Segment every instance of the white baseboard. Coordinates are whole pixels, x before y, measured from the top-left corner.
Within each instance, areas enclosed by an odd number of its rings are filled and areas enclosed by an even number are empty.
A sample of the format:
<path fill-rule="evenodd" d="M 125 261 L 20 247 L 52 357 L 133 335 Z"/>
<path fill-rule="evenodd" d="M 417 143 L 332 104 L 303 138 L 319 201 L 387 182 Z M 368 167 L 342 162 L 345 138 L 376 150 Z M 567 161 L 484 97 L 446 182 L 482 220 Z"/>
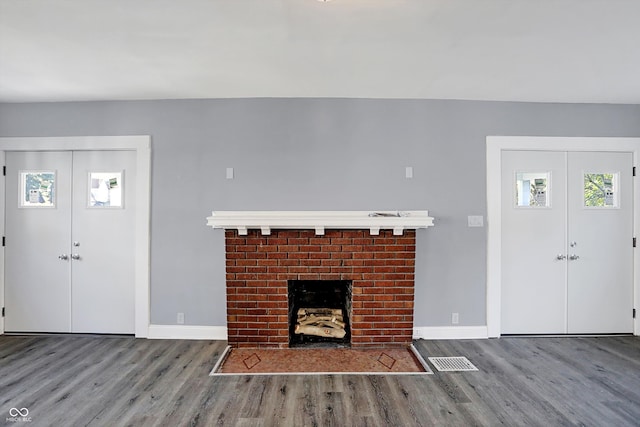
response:
<path fill-rule="evenodd" d="M 488 338 L 488 330 L 486 326 L 447 326 L 443 327 L 414 327 L 413 334 L 413 339 L 484 339 Z"/>
<path fill-rule="evenodd" d="M 181 339 L 204 340 L 218 340 L 227 341 L 227 330 L 226 326 L 202 326 L 180 325 L 155 325 L 149 325 L 148 336 L 149 339 Z"/>

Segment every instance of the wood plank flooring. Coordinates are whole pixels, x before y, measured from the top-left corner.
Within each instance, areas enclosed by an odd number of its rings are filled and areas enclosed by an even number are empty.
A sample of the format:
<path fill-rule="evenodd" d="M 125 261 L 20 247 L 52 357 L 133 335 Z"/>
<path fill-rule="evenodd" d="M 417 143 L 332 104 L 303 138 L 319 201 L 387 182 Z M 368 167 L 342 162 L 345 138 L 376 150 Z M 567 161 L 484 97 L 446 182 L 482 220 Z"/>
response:
<path fill-rule="evenodd" d="M 0 425 L 28 425 L 10 418 L 10 408 L 29 408 L 30 426 L 209 426 L 216 425 L 239 426 L 533 426 L 640 426 L 640 337 L 558 338 L 506 338 L 487 340 L 417 341 L 413 344 L 423 356 L 465 356 L 478 368 L 479 372 L 439 373 L 427 376 L 340 375 L 249 376 L 209 377 L 209 372 L 227 344 L 222 341 L 193 341 L 147 340 L 124 337 L 60 336 L 0 336 Z"/>

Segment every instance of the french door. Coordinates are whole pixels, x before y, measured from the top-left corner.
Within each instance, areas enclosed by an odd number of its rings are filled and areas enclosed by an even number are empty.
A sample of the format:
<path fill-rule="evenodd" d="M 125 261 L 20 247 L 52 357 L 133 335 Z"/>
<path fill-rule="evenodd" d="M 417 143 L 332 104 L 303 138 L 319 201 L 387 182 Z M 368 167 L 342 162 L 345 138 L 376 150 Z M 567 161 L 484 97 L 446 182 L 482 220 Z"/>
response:
<path fill-rule="evenodd" d="M 134 333 L 134 239 L 136 202 L 135 197 L 135 151 L 53 151 L 49 152 L 6 152 L 6 225 L 5 270 L 5 331 L 12 332 Z"/>
<path fill-rule="evenodd" d="M 590 152 L 502 151 L 502 267 L 501 334 L 560 334 L 633 333 L 633 264 L 632 153 Z"/>

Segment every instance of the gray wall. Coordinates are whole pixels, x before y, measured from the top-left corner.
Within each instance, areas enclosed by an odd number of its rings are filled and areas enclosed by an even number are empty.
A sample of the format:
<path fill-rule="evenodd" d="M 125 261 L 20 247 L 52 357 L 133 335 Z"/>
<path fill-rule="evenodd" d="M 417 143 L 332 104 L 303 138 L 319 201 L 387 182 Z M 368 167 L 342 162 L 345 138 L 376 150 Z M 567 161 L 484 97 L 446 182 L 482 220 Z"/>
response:
<path fill-rule="evenodd" d="M 175 324 L 177 312 L 185 312 L 186 324 L 225 326 L 224 256 L 223 232 L 204 225 L 211 210 L 394 210 L 427 209 L 436 219 L 436 227 L 418 232 L 415 326 L 449 326 L 452 312 L 460 312 L 460 326 L 485 325 L 486 228 L 467 228 L 467 215 L 486 215 L 485 140 L 487 135 L 577 136 L 640 136 L 640 106 L 549 104 L 422 100 L 317 99 L 217 99 L 205 100 L 14 104 L 0 104 L 0 136 L 152 135 L 151 282 L 151 319 L 153 324 Z M 414 179 L 404 179 L 405 165 L 414 167 Z M 234 167 L 236 179 L 225 180 L 225 168 Z"/>

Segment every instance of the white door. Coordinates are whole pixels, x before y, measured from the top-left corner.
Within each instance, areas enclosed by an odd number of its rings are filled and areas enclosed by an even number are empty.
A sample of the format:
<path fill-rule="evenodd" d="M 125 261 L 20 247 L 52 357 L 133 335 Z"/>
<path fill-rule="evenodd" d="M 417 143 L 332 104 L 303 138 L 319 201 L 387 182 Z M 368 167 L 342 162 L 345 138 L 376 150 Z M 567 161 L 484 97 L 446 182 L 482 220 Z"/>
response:
<path fill-rule="evenodd" d="M 633 162 L 631 153 L 605 153 L 571 152 L 568 158 L 568 244 L 568 333 L 633 333 L 633 245 L 632 172 Z"/>
<path fill-rule="evenodd" d="M 134 292 L 135 240 L 135 153 L 131 151 L 82 151 L 73 153 L 73 214 L 71 243 L 72 263 L 72 331 L 98 333 L 134 333 L 135 296 Z"/>
<path fill-rule="evenodd" d="M 564 256 L 566 243 L 565 229 L 566 213 L 566 178 L 565 174 L 566 154 L 522 151 L 504 151 L 502 155 L 503 172 L 502 177 L 503 200 L 502 213 L 502 333 L 563 333 L 566 328 L 566 263 L 555 259 L 560 254 Z M 536 180 L 547 189 L 544 193 L 532 194 L 531 187 L 535 188 Z"/>
<path fill-rule="evenodd" d="M 71 330 L 70 300 L 71 292 L 70 285 L 69 240 L 71 233 L 71 176 L 72 156 L 70 152 L 52 152 L 24 153 L 6 152 L 6 196 L 5 289 L 5 330 L 24 332 L 67 332 Z"/>
<path fill-rule="evenodd" d="M 513 151 L 504 151 L 502 155 L 502 334 L 621 333 L 628 333 L 633 331 L 632 306 L 633 275 L 632 252 L 632 153 Z"/>
<path fill-rule="evenodd" d="M 5 252 L 6 273 L 5 277 L 6 309 L 5 329 L 10 332 L 53 332 L 134 333 L 134 281 L 135 153 L 126 151 L 78 151 L 74 152 L 7 152 L 6 230 L 7 236 Z"/>

